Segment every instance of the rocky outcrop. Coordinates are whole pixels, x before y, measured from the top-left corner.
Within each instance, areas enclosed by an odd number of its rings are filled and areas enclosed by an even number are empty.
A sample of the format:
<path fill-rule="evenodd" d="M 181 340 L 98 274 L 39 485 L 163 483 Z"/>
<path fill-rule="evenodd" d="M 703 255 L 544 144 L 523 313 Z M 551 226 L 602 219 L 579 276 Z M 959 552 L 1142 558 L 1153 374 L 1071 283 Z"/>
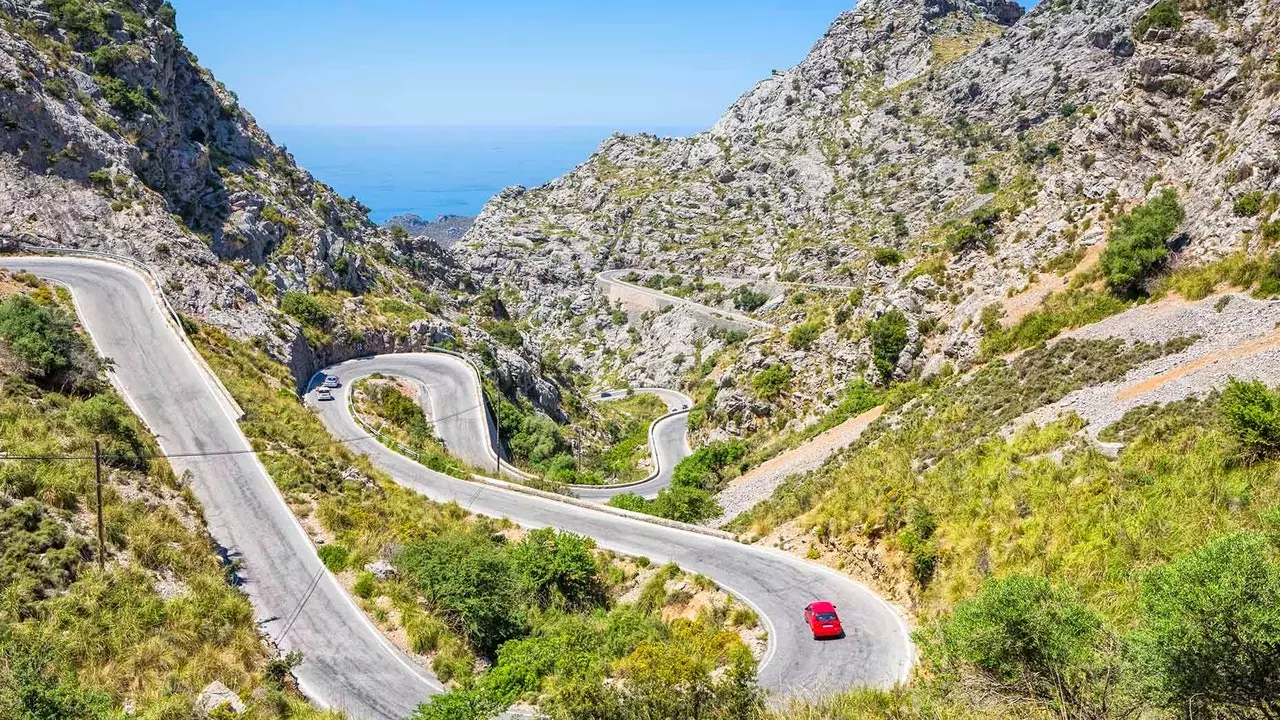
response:
<path fill-rule="evenodd" d="M 291 366 L 301 384 L 324 363 L 366 352 L 417 349 L 453 336 L 452 324 L 474 286 L 434 242 L 376 227 L 359 201 L 344 198 L 300 168 L 181 43 L 172 6 L 161 0 L 0 0 L 0 235 L 38 245 L 95 250 L 128 257 L 148 265 L 179 312 L 222 327 L 241 340 L 251 340 Z M 320 332 L 305 333 L 299 322 L 278 310 L 285 297 L 303 292 L 343 306 Z M 431 301 L 430 318 L 405 328 L 352 321 L 349 302 L 358 310 L 392 302 L 426 316 L 425 301 Z M 453 218 L 444 224 L 459 235 L 466 225 Z M 477 342 L 490 342 L 482 330 L 475 331 Z M 541 387 L 538 397 L 559 397 Z"/>
<path fill-rule="evenodd" d="M 1267 59 L 1280 50 L 1278 10 L 1262 0 L 1244 0 L 1209 18 L 1184 3 L 1182 28 L 1133 32 L 1150 3 L 1124 0 L 1040 4 L 1027 13 L 1002 0 L 864 0 L 839 18 L 801 64 L 764 80 L 735 103 L 709 131 L 689 138 L 615 135 L 574 172 L 536 189 L 514 188 L 491 201 L 453 254 L 482 283 L 501 288 L 513 314 L 545 336 L 544 344 L 598 377 L 713 383 L 731 376 L 737 383 L 715 394 L 735 430 L 763 415 L 801 417 L 835 399 L 829 389 L 872 373 L 865 323 L 896 307 L 909 316 L 906 347 L 893 374 L 898 377 L 971 361 L 980 345 L 982 309 L 1026 288 L 1055 259 L 1077 256 L 1102 242 L 1113 214 L 1169 187 L 1179 191 L 1189 215 L 1174 263 L 1206 262 L 1252 244 L 1263 218 L 1237 218 L 1232 199 L 1250 191 L 1280 192 L 1276 76 Z M 705 329 L 701 337 L 625 321 L 592 282 L 600 270 L 630 267 L 684 279 L 677 291 L 715 306 L 733 307 L 732 291 L 713 276 L 857 287 L 858 292 L 791 286 L 756 312 L 782 329 L 729 348 Z M 794 393 L 766 402 L 747 383 L 760 366 L 785 361 L 794 371 Z M 791 329 L 815 324 L 818 337 L 792 345 Z M 673 373 L 673 360 L 696 361 Z"/>

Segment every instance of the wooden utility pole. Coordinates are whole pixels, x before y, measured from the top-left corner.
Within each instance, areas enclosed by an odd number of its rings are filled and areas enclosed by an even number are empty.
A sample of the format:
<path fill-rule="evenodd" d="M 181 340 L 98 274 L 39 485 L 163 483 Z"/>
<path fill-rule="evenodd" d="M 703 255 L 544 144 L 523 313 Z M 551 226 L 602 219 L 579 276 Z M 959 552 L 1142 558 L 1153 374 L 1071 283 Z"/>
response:
<path fill-rule="evenodd" d="M 98 549 L 98 563 L 101 570 L 105 570 L 105 536 L 103 512 L 101 453 L 99 441 L 94 440 L 94 449 L 97 517 Z"/>

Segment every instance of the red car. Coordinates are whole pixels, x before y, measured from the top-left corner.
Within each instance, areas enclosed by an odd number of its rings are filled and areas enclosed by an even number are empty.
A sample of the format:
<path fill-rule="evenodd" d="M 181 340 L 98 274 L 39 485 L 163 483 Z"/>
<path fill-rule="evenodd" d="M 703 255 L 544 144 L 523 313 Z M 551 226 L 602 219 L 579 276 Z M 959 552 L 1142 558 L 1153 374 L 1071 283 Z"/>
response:
<path fill-rule="evenodd" d="M 820 601 L 811 604 L 805 608 L 805 619 L 809 626 L 815 639 L 832 638 L 840 638 L 844 636 L 842 625 L 835 608 L 830 602 Z"/>

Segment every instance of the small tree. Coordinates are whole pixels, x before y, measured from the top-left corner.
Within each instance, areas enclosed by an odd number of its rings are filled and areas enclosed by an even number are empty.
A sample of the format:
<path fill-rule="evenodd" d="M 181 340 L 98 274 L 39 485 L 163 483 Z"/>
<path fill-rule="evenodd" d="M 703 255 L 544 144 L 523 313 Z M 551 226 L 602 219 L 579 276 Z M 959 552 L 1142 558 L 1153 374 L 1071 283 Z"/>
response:
<path fill-rule="evenodd" d="M 1101 258 L 1101 265 L 1110 286 L 1117 291 L 1131 292 L 1145 279 L 1149 272 L 1168 256 L 1167 242 L 1185 218 L 1185 213 L 1174 190 L 1168 189 L 1155 198 L 1116 218 L 1108 239 L 1108 244 Z"/>
<path fill-rule="evenodd" d="M 1221 400 L 1221 410 L 1239 445 L 1242 457 L 1249 462 L 1275 456 L 1280 452 L 1280 395 L 1270 389 L 1260 381 L 1242 381 L 1231 377 Z"/>
<path fill-rule="evenodd" d="M 1167 707 L 1181 709 L 1196 704 L 1212 709 L 1211 716 L 1267 719 L 1280 717 L 1280 563 L 1266 535 L 1246 533 L 1223 537 L 1147 576 L 1142 591 L 1141 623 L 1133 642 L 1136 659 L 1153 697 Z"/>
<path fill-rule="evenodd" d="M 867 331 L 870 341 L 874 365 L 882 377 L 887 380 L 891 378 L 896 368 L 902 353 L 907 344 L 907 335 L 908 321 L 906 315 L 900 310 L 894 309 L 878 318 L 867 323 Z"/>

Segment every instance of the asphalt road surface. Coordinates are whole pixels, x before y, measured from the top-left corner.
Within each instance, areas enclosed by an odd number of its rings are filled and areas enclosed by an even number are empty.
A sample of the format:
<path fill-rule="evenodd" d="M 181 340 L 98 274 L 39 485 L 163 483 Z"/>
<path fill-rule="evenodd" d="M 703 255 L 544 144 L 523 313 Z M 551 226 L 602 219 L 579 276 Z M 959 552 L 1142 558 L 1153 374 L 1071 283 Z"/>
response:
<path fill-rule="evenodd" d="M 365 453 L 397 482 L 439 502 L 456 502 L 473 513 L 509 519 L 527 528 L 553 527 L 594 538 L 600 546 L 623 553 L 678 563 L 683 569 L 707 575 L 757 610 L 771 641 L 760 668 L 761 685 L 782 697 L 823 695 L 860 685 L 889 686 L 906 678 L 914 656 L 906 627 L 896 612 L 870 590 L 835 571 L 774 550 L 659 525 L 447 476 L 427 469 L 367 436 L 348 411 L 347 391 L 355 381 L 375 373 L 400 376 L 426 384 L 427 375 L 438 373 L 444 379 L 434 383 L 445 390 L 428 403 L 434 418 L 456 418 L 483 411 L 470 387 L 476 381 L 468 364 L 452 356 L 427 354 L 374 357 L 347 362 L 323 371 L 342 380 L 331 401 L 318 402 L 312 392 L 308 398 L 335 437 L 345 440 L 354 451 Z M 814 642 L 801 614 L 806 604 L 822 598 L 836 603 L 848 635 L 842 640 Z M 441 425 L 446 446 L 455 447 Z"/>
<path fill-rule="evenodd" d="M 442 685 L 383 638 L 319 561 L 314 548 L 253 453 L 219 393 L 178 336 L 171 320 L 161 311 L 146 282 L 135 271 L 113 263 L 81 259 L 0 257 L 0 267 L 25 270 L 70 287 L 82 322 L 102 355 L 114 361 L 113 382 L 156 436 L 165 454 L 241 453 L 171 460 L 175 472 L 191 471 L 193 492 L 202 504 L 209 531 L 229 560 L 240 561 L 241 588 L 251 600 L 259 625 L 284 649 L 302 651 L 305 660 L 296 672 L 302 691 L 320 706 L 345 710 L 354 718 L 398 719 L 406 717 Z"/>
<path fill-rule="evenodd" d="M 86 259 L 5 257 L 0 264 L 59 282 L 71 288 L 83 323 L 101 353 L 114 361 L 112 380 L 157 437 L 166 454 L 204 454 L 200 457 L 171 460 L 176 472 L 191 472 L 194 492 L 203 505 L 209 530 L 228 558 L 239 562 L 239 576 L 261 626 L 283 649 L 302 651 L 306 660 L 296 671 L 302 691 L 319 705 L 341 709 L 358 718 L 402 718 L 441 687 L 433 677 L 384 640 L 318 560 L 315 551 L 236 425 L 227 403 L 192 356 L 140 275 L 120 265 Z M 771 640 L 760 670 L 761 685 L 783 696 L 813 696 L 861 685 L 889 686 L 907 677 L 914 656 L 906 627 L 895 611 L 868 589 L 836 572 L 783 553 L 457 479 L 428 470 L 367 437 L 347 411 L 346 393 L 351 381 L 376 371 L 394 375 L 396 366 L 374 359 L 347 364 L 333 402 L 315 403 L 334 436 L 349 441 L 354 451 L 366 453 L 398 482 L 438 501 L 455 501 L 475 513 L 508 518 L 527 527 L 550 526 L 593 537 L 603 548 L 680 564 L 685 569 L 706 574 L 758 611 Z M 442 420 L 484 410 L 460 378 L 474 386 L 474 377 L 462 361 L 429 354 L 446 373 L 429 399 L 431 415 Z M 819 598 L 837 604 L 848 634 L 843 640 L 815 642 L 802 620 L 802 607 Z M 476 437 L 460 451 L 475 452 L 491 439 Z"/>
<path fill-rule="evenodd" d="M 599 402 L 621 399 L 636 394 L 654 394 L 667 405 L 669 413 L 655 422 L 649 431 L 649 448 L 656 462 L 656 470 L 642 481 L 623 485 L 604 486 L 571 485 L 572 493 L 582 499 L 604 502 L 621 493 L 634 493 L 649 499 L 656 498 L 660 491 L 671 484 L 674 467 L 693 452 L 687 441 L 688 413 L 693 403 L 693 399 L 677 391 L 663 388 L 638 388 L 631 390 L 615 390 L 599 394 L 591 398 Z"/>

